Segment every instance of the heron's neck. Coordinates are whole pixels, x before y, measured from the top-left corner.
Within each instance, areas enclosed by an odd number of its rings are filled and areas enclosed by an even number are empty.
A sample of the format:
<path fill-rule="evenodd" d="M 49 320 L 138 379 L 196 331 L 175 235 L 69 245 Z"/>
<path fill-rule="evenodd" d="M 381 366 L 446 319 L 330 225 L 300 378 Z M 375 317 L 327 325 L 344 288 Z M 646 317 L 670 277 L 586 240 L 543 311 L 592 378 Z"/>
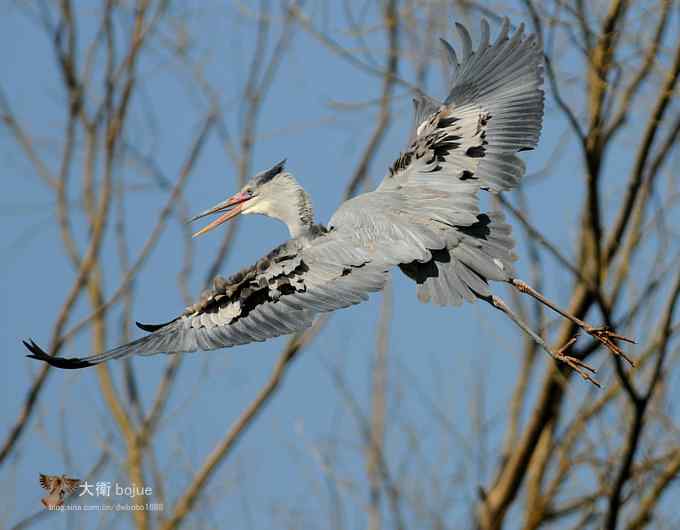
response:
<path fill-rule="evenodd" d="M 295 183 L 294 191 L 294 195 L 289 203 L 295 206 L 285 217 L 280 219 L 286 223 L 289 230 L 291 237 L 296 238 L 305 235 L 312 227 L 314 223 L 314 215 L 311 201 L 308 194 L 299 184 Z"/>

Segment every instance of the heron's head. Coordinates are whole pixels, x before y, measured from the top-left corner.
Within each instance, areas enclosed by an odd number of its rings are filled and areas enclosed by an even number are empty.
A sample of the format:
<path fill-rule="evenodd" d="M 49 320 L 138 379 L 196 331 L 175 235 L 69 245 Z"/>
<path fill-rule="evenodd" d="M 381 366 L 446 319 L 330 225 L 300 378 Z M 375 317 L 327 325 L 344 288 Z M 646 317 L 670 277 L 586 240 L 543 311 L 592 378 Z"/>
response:
<path fill-rule="evenodd" d="M 299 234 L 299 227 L 311 224 L 313 216 L 307 195 L 291 174 L 284 170 L 285 159 L 271 168 L 256 175 L 237 193 L 207 210 L 189 219 L 191 222 L 212 214 L 221 213 L 223 214 L 200 230 L 192 235 L 196 237 L 212 230 L 223 223 L 241 214 L 261 214 L 281 220 L 287 224 L 293 237 Z"/>

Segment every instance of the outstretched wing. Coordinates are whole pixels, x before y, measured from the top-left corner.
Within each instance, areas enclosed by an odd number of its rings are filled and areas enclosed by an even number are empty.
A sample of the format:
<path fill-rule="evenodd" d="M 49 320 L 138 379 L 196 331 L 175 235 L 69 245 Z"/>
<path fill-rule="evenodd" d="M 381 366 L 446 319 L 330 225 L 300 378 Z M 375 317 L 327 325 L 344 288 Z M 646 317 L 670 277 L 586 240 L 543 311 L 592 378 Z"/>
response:
<path fill-rule="evenodd" d="M 394 163 L 378 190 L 400 190 L 406 194 L 423 187 L 449 194 L 458 194 L 462 184 L 474 184 L 479 188 L 495 192 L 509 190 L 518 184 L 525 171 L 525 165 L 516 153 L 536 147 L 542 124 L 543 109 L 542 72 L 542 52 L 536 36 L 524 36 L 522 24 L 513 35 L 509 35 L 509 23 L 505 18 L 497 39 L 492 45 L 489 40 L 489 28 L 486 21 L 482 20 L 480 45 L 473 51 L 471 36 L 462 25 L 456 24 L 462 43 L 462 57 L 460 61 L 452 46 L 442 40 L 452 71 L 451 89 L 445 101 L 439 105 L 432 99 L 422 95 L 415 99 L 415 134 L 408 147 Z"/>
<path fill-rule="evenodd" d="M 444 245 L 426 245 L 432 256 L 430 260 L 403 261 L 400 269 L 417 283 L 418 299 L 443 305 L 455 305 L 489 295 L 488 280 L 507 281 L 513 273 L 514 245 L 510 227 L 499 212 L 479 212 L 479 190 L 496 193 L 516 187 L 525 171 L 524 164 L 517 154 L 521 151 L 534 148 L 538 141 L 543 117 L 542 52 L 535 36 L 524 36 L 522 25 L 511 36 L 506 18 L 495 42 L 490 44 L 488 23 L 482 20 L 480 44 L 473 50 L 472 41 L 465 27 L 456 24 L 462 43 L 461 59 L 449 44 L 442 40 L 452 69 L 451 88 L 442 104 L 422 94 L 415 99 L 415 125 L 408 147 L 393 164 L 375 194 L 397 196 L 406 209 L 420 214 L 419 224 L 428 226 L 444 240 Z"/>
<path fill-rule="evenodd" d="M 368 293 L 382 289 L 386 279 L 387 269 L 382 262 L 372 263 L 369 251 L 352 243 L 342 231 L 328 231 L 318 226 L 312 236 L 304 239 L 293 239 L 278 248 L 252 266 L 227 279 L 218 277 L 197 303 L 187 308 L 183 314 L 165 325 L 139 325 L 144 329 L 155 329 L 149 335 L 103 353 L 81 358 L 65 358 L 49 356 L 33 342 L 24 342 L 33 357 L 58 367 L 68 369 L 81 368 L 133 354 L 150 355 L 158 353 L 204 351 L 228 347 L 266 339 L 298 331 L 310 327 L 316 314 L 352 305 L 367 300 Z"/>

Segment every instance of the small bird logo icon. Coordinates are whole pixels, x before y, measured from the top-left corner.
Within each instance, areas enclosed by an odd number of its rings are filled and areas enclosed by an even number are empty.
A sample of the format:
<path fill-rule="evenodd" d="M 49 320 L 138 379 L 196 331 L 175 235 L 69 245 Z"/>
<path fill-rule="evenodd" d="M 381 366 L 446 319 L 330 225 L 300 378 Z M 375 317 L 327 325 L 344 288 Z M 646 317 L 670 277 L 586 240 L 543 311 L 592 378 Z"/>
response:
<path fill-rule="evenodd" d="M 42 504 L 47 508 L 53 508 L 63 506 L 65 496 L 73 494 L 80 483 L 80 479 L 70 478 L 64 474 L 60 476 L 40 474 L 39 479 L 41 486 L 48 491 L 48 495 L 41 500 Z"/>

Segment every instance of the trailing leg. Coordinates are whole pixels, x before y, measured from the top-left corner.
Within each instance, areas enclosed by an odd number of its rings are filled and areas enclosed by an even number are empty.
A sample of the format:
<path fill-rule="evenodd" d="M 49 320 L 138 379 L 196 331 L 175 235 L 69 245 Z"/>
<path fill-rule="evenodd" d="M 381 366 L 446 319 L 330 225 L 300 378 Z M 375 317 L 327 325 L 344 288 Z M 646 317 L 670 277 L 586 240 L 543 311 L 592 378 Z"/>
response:
<path fill-rule="evenodd" d="M 582 361 L 574 357 L 565 354 L 564 352 L 577 340 L 573 338 L 569 341 L 557 351 L 553 351 L 538 334 L 533 331 L 530 327 L 513 312 L 501 298 L 495 295 L 491 295 L 486 297 L 479 297 L 507 315 L 517 325 L 535 341 L 538 345 L 556 360 L 565 363 L 578 373 L 584 379 L 594 384 L 599 387 L 599 383 L 591 377 L 590 373 L 595 373 L 596 370 Z"/>
<path fill-rule="evenodd" d="M 552 302 L 539 292 L 534 289 L 525 282 L 516 278 L 512 278 L 507 281 L 520 292 L 529 295 L 551 309 L 569 320 L 590 335 L 595 338 L 606 347 L 615 355 L 619 356 L 627 361 L 632 366 L 636 365 L 613 340 L 621 340 L 630 343 L 635 344 L 635 340 L 631 338 L 621 335 L 606 327 L 595 327 L 562 309 Z"/>

